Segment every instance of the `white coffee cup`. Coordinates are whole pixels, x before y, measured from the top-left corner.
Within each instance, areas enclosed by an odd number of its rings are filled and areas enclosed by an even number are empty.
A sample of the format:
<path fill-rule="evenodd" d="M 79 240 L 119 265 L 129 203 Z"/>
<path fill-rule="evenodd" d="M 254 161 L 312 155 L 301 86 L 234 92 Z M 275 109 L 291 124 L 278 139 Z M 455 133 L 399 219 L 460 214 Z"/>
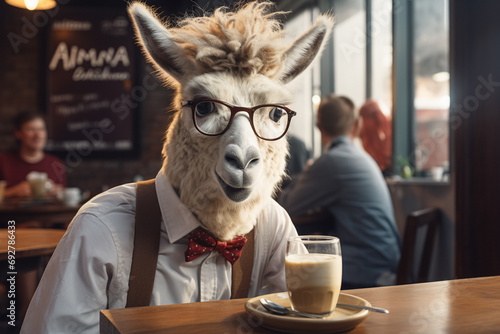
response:
<path fill-rule="evenodd" d="M 63 192 L 63 198 L 65 205 L 70 206 L 75 206 L 79 204 L 81 200 L 81 196 L 80 189 L 75 187 L 71 187 L 69 188 L 65 188 Z"/>
<path fill-rule="evenodd" d="M 435 166 L 437 167 L 432 167 L 430 171 L 432 179 L 435 181 L 442 181 L 443 179 L 444 168 L 440 166 Z"/>

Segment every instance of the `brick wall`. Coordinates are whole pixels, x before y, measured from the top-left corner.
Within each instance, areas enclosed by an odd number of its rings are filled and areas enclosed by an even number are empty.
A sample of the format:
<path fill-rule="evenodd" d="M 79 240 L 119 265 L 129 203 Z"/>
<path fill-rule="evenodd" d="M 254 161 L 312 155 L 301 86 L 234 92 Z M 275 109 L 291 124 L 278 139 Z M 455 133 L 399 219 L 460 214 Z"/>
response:
<path fill-rule="evenodd" d="M 5 151 L 14 147 L 12 119 L 17 113 L 23 110 L 36 110 L 45 111 L 43 105 L 44 98 L 41 94 L 43 86 L 44 61 L 46 32 L 40 12 L 32 12 L 7 5 L 4 1 L 0 1 L 0 27 L 2 36 L 0 43 L 0 151 Z M 157 173 L 161 166 L 161 150 L 164 132 L 169 123 L 170 116 L 166 111 L 171 101 L 172 91 L 159 85 L 156 89 L 149 92 L 141 107 L 142 139 L 141 152 L 139 158 L 135 160 L 84 160 L 68 172 L 68 186 L 75 186 L 95 194 L 106 188 L 133 181 L 135 175 L 140 175 L 145 179 L 154 177 Z M 40 26 L 34 31 L 27 31 L 26 22 L 38 22 Z M 143 64 L 140 77 L 152 72 L 152 68 Z M 21 39 L 16 39 L 18 35 Z M 15 39 L 15 43 L 10 42 Z"/>

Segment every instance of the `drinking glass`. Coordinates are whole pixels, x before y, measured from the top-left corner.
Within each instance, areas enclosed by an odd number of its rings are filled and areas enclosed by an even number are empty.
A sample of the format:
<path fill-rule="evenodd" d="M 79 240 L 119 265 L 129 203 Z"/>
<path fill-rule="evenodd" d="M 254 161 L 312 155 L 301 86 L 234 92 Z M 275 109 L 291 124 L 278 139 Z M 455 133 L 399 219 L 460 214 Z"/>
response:
<path fill-rule="evenodd" d="M 285 261 L 286 283 L 292 309 L 297 311 L 327 316 L 334 311 L 339 296 L 342 277 L 342 261 L 340 244 L 340 240 L 336 237 L 330 236 L 310 235 L 300 236 L 290 237 L 287 242 L 287 247 Z"/>

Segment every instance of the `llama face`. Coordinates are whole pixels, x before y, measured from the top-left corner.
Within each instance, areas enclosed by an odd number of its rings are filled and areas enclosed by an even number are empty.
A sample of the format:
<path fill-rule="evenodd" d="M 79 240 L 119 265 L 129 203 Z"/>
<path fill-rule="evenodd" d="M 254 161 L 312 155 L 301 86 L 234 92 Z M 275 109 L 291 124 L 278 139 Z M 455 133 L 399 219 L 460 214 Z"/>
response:
<path fill-rule="evenodd" d="M 334 21 L 328 16 L 320 16 L 313 27 L 291 44 L 285 43 L 280 25 L 267 10 L 271 4 L 254 2 L 246 5 L 232 14 L 219 9 L 210 17 L 185 19 L 178 28 L 167 29 L 144 5 L 135 2 L 129 9 L 140 42 L 147 57 L 168 82 L 178 88 L 179 96 L 178 112 L 167 132 L 163 153 L 164 158 L 163 171 L 178 192 L 181 200 L 216 237 L 225 240 L 247 233 L 253 228 L 256 218 L 272 195 L 275 187 L 284 173 L 287 145 L 284 138 L 270 142 L 258 137 L 252 128 L 250 113 L 237 108 L 231 124 L 224 133 L 217 136 L 208 136 L 200 132 L 216 133 L 228 123 L 224 113 L 212 114 L 214 108 L 227 108 L 234 106 L 248 108 L 269 104 L 288 105 L 292 98 L 283 85 L 293 79 L 307 67 L 322 48 Z M 265 137 L 272 127 L 266 128 L 253 115 L 254 127 L 261 137 Z M 210 102 L 192 107 L 199 99 L 214 99 L 221 102 Z M 267 118 L 281 114 L 279 110 L 269 110 Z M 213 118 L 206 115 L 219 115 Z"/>
<path fill-rule="evenodd" d="M 254 127 L 252 128 L 250 114 L 246 112 L 237 112 L 234 117 L 227 131 L 218 137 L 216 142 L 217 152 L 213 153 L 214 160 L 210 167 L 212 171 L 213 182 L 218 183 L 222 191 L 229 200 L 236 202 L 245 201 L 253 193 L 264 190 L 268 184 L 275 184 L 276 180 L 267 178 L 268 173 L 264 173 L 264 161 L 283 160 L 283 157 L 268 156 L 272 153 L 276 155 L 276 150 L 269 150 L 268 145 L 282 146 L 282 143 L 271 143 L 257 137 L 253 129 L 254 128 L 258 132 L 265 127 L 259 120 L 260 115 L 252 114 Z M 223 72 L 213 72 L 196 77 L 189 81 L 184 87 L 182 94 L 183 100 L 215 99 L 235 106 L 248 107 L 271 104 L 285 105 L 291 102 L 291 97 L 288 91 L 282 86 L 262 75 L 246 76 L 242 77 Z M 183 112 L 183 126 L 189 130 L 191 136 L 198 147 L 206 146 L 207 136 L 199 131 L 193 128 L 194 121 L 193 114 L 197 117 L 191 109 L 184 107 Z M 229 109 L 220 104 L 215 106 L 223 109 L 224 113 L 230 113 Z M 279 154 L 284 156 L 287 149 L 280 149 Z M 284 114 L 282 118 L 286 117 L 283 122 L 288 121 L 288 117 Z M 272 192 L 272 188 L 264 193 Z M 210 150 L 208 146 L 203 150 Z M 282 173 L 280 168 L 278 174 Z M 274 112 L 271 108 L 269 112 Z M 269 114 L 264 116 L 269 118 Z M 278 165 L 273 168 L 278 169 Z M 270 109 L 265 108 L 266 112 Z"/>

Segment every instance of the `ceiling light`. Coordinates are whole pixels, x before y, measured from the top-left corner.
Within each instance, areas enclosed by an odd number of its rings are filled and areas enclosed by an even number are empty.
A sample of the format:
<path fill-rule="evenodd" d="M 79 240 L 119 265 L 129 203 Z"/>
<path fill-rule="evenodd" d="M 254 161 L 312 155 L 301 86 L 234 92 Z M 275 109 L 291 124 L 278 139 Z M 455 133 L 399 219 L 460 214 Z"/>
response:
<path fill-rule="evenodd" d="M 47 10 L 55 7 L 57 4 L 55 0 L 5 0 L 5 2 L 13 6 L 25 9 L 34 10 Z"/>

